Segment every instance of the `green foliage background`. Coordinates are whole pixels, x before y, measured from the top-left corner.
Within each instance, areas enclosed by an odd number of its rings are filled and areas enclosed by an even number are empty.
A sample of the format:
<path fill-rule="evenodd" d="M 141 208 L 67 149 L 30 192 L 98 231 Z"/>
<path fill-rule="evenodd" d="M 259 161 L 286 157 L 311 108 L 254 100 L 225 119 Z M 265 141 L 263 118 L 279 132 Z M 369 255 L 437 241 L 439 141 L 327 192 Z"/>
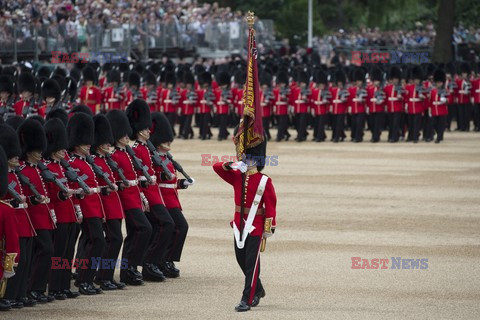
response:
<path fill-rule="evenodd" d="M 365 27 L 378 27 L 383 30 L 390 30 L 402 28 L 410 29 L 414 27 L 415 22 L 419 21 L 424 24 L 430 21 L 437 22 L 437 16 L 439 0 L 314 0 L 313 4 L 314 12 L 314 35 L 323 35 L 342 28 L 347 30 Z M 307 35 L 307 9 L 308 0 L 222 0 L 218 1 L 206 0 L 200 2 L 217 2 L 221 5 L 244 11 L 251 10 L 262 19 L 270 19 L 274 20 L 277 33 L 281 37 L 286 37 L 295 43 L 305 44 Z M 455 20 L 466 26 L 480 26 L 480 0 L 456 0 Z"/>

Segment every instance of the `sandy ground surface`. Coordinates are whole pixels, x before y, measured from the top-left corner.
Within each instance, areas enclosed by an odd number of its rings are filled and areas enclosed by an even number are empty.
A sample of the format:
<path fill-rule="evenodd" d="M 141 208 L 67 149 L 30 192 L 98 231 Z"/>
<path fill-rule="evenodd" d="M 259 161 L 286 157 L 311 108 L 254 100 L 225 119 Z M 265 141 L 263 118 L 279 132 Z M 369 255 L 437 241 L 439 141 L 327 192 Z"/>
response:
<path fill-rule="evenodd" d="M 480 133 L 446 133 L 446 141 L 439 145 L 423 143 L 372 144 L 295 142 L 269 143 L 268 154 L 278 155 L 279 165 L 264 169 L 273 179 L 278 195 L 278 228 L 262 256 L 262 279 L 267 293 L 259 307 L 245 314 L 237 314 L 232 310 L 242 295 L 243 279 L 234 257 L 232 231 L 228 224 L 234 210 L 231 187 L 218 178 L 210 166 L 202 166 L 201 154 L 234 155 L 232 141 L 175 140 L 172 154 L 197 181 L 196 186 L 181 191 L 181 199 L 190 227 L 182 262 L 178 263 L 182 277 L 157 284 L 151 283 L 93 297 L 82 296 L 77 299 L 2 313 L 0 319 L 303 319 L 480 319 Z M 378 258 L 428 259 L 428 270 L 352 270 L 351 257 Z"/>

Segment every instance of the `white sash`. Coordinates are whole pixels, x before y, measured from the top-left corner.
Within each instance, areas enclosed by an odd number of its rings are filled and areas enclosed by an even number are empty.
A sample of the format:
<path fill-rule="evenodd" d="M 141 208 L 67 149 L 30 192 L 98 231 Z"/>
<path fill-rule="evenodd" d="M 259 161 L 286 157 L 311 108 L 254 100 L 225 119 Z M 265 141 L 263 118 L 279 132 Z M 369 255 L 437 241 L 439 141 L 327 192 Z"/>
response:
<path fill-rule="evenodd" d="M 263 175 L 258 186 L 255 197 L 249 212 L 244 228 L 241 239 L 240 238 L 240 232 L 236 225 L 234 220 L 233 227 L 236 244 L 239 249 L 243 249 L 248 234 L 252 232 L 255 228 L 253 225 L 253 223 L 257 210 L 259 204 L 264 193 L 266 184 L 269 178 L 265 175 Z M 240 219 L 243 219 L 243 213 L 240 213 Z"/>

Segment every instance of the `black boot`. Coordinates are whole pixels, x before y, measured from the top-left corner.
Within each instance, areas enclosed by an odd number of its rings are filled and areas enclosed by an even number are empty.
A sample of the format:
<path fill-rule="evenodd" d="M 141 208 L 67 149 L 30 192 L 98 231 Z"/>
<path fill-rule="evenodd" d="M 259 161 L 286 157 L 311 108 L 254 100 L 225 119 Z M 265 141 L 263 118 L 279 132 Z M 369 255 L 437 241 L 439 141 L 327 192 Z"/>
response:
<path fill-rule="evenodd" d="M 27 297 L 23 297 L 18 299 L 16 299 L 23 303 L 24 306 L 27 307 L 32 307 L 36 305 L 37 303 L 37 301 L 31 298 Z"/>
<path fill-rule="evenodd" d="M 128 285 L 138 286 L 139 285 L 143 285 L 143 279 L 142 275 L 138 272 L 134 266 L 130 266 L 126 269 L 122 269 L 120 273 L 120 281 Z"/>
<path fill-rule="evenodd" d="M 111 283 L 116 286 L 118 290 L 124 289 L 126 286 L 126 284 L 122 282 L 116 282 L 115 280 L 111 280 Z"/>
<path fill-rule="evenodd" d="M 63 292 L 66 296 L 66 297 L 70 299 L 77 298 L 77 297 L 81 295 L 80 294 L 79 292 L 73 292 L 69 289 L 65 289 Z"/>
<path fill-rule="evenodd" d="M 265 290 L 261 289 L 263 290 L 259 292 L 255 294 L 255 295 L 252 301 L 252 305 L 250 306 L 254 307 L 258 306 L 259 303 L 261 298 L 265 297 Z"/>
<path fill-rule="evenodd" d="M 250 305 L 248 305 L 248 303 L 242 300 L 235 308 L 235 311 L 239 312 L 243 312 L 248 311 L 251 309 Z"/>
<path fill-rule="evenodd" d="M 10 304 L 9 300 L 4 299 L 0 299 L 0 311 L 7 311 L 11 309 L 12 308 Z"/>
<path fill-rule="evenodd" d="M 145 263 L 143 267 L 142 274 L 145 281 L 160 282 L 165 281 L 165 276 L 162 272 L 156 265 L 148 263 Z"/>
<path fill-rule="evenodd" d="M 97 293 L 94 287 L 89 284 L 85 282 L 79 284 L 79 292 L 83 295 L 93 295 L 97 294 Z"/>

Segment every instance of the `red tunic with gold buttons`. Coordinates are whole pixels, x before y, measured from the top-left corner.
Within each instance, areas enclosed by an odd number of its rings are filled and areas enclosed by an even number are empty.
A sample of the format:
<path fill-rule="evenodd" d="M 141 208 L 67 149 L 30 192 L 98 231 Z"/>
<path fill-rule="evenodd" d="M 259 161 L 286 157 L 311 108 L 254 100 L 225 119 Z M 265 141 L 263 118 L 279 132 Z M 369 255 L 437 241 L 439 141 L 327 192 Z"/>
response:
<path fill-rule="evenodd" d="M 443 116 L 448 115 L 448 110 L 447 101 L 445 102 L 441 102 L 441 97 L 438 93 L 438 88 L 433 88 L 428 97 L 428 106 L 430 110 L 430 115 L 433 116 Z"/>
<path fill-rule="evenodd" d="M 385 86 L 384 91 L 386 98 L 386 108 L 388 113 L 403 112 L 405 111 L 403 105 L 403 95 L 399 94 L 397 90 L 395 90 L 395 85 L 391 84 L 387 84 L 389 85 Z"/>
<path fill-rule="evenodd" d="M 404 101 L 405 100 L 407 104 L 407 113 L 410 114 L 418 114 L 423 112 L 425 107 L 424 108 L 425 103 L 423 99 L 421 98 L 419 93 L 417 90 L 417 86 L 414 84 L 407 84 L 405 87 Z"/>
<path fill-rule="evenodd" d="M 74 204 L 71 198 L 66 198 L 62 196 L 59 187 L 52 182 L 47 182 L 46 185 L 48 192 L 50 196 L 50 207 L 54 209 L 57 219 L 57 223 L 72 223 L 77 222 L 75 213 Z M 51 160 L 53 161 L 43 161 L 47 167 L 55 176 L 66 184 L 67 179 L 65 176 L 64 169 L 58 161 Z"/>
<path fill-rule="evenodd" d="M 99 186 L 93 170 L 86 160 L 84 158 L 74 154 L 73 153 L 69 161 L 72 168 L 78 169 L 78 175 L 81 176 L 86 175 L 87 177 L 85 181 L 84 181 L 90 189 L 96 189 L 96 192 L 89 195 L 86 195 L 82 198 L 77 200 L 81 208 L 84 218 L 104 218 L 105 216 L 104 210 L 99 193 Z M 80 189 L 78 183 L 72 183 L 72 187 L 75 189 Z"/>
<path fill-rule="evenodd" d="M 37 203 L 35 200 L 32 192 L 26 185 L 22 185 L 23 194 L 27 197 L 28 208 L 27 210 L 35 230 L 51 230 L 55 229 L 55 225 L 50 214 L 50 209 L 49 204 Z M 47 191 L 47 189 L 40 174 L 40 170 L 34 165 L 27 162 L 21 164 L 19 168 L 21 173 L 29 179 L 31 183 L 42 196 L 50 197 Z"/>
<path fill-rule="evenodd" d="M 102 102 L 102 95 L 101 91 L 98 87 L 94 86 L 82 86 L 79 96 L 80 103 L 89 107 L 94 115 L 100 112 L 100 105 Z"/>
<path fill-rule="evenodd" d="M 16 254 L 15 262 L 18 263 L 20 254 L 19 239 L 17 228 L 11 227 L 16 224 L 15 217 L 15 210 L 12 206 L 5 202 L 0 201 L 0 241 L 3 241 L 4 250 L 0 250 L 0 261 L 4 261 L 4 254 Z M 2 279 L 4 274 L 4 268 L 3 263 L 0 263 L 0 279 Z"/>
<path fill-rule="evenodd" d="M 179 184 L 181 180 L 177 180 L 177 173 L 171 161 L 167 159 L 166 155 L 161 155 L 161 159 L 166 163 L 167 168 L 173 175 L 173 179 L 169 180 L 163 180 L 162 177 L 163 168 L 155 166 L 155 173 L 161 193 L 167 209 L 178 208 L 182 209 L 181 205 L 179 201 L 177 189 L 184 189 Z"/>
<path fill-rule="evenodd" d="M 235 113 L 241 117 L 243 116 L 243 92 L 244 92 L 243 88 L 234 88 L 233 91 L 233 101 L 234 105 Z"/>
<path fill-rule="evenodd" d="M 166 88 L 162 90 L 161 95 L 162 99 L 162 103 L 160 107 L 160 111 L 166 113 L 177 113 L 178 101 L 176 102 L 172 99 L 172 95 L 176 93 L 172 92 L 174 93 L 171 92 L 177 89 L 170 89 Z"/>
<path fill-rule="evenodd" d="M 257 208 L 264 208 L 264 214 L 255 216 L 253 224 L 254 230 L 249 234 L 253 236 L 263 236 L 265 219 L 272 218 L 272 228 L 276 228 L 276 204 L 277 200 L 275 190 L 271 178 L 269 178 L 266 184 L 263 196 Z M 213 167 L 214 171 L 224 180 L 234 187 L 234 201 L 236 206 L 241 206 L 242 180 L 242 175 L 240 171 L 236 170 L 228 170 L 224 168 L 225 163 L 214 163 Z M 251 208 L 258 186 L 263 175 L 262 173 L 256 171 L 252 175 L 247 172 L 246 181 L 246 195 L 245 208 Z M 240 224 L 240 212 L 235 212 L 233 223 L 235 223 L 238 228 Z M 244 219 L 247 219 L 248 214 L 244 214 Z"/>
<path fill-rule="evenodd" d="M 103 103 L 104 107 L 107 112 L 110 110 L 116 109 L 123 110 L 124 91 L 123 90 L 120 92 L 116 93 L 116 91 L 114 87 L 113 86 L 109 86 L 104 89 L 103 94 Z"/>
<path fill-rule="evenodd" d="M 17 223 L 17 229 L 19 237 L 31 237 L 36 236 L 36 233 L 26 208 L 15 208 L 15 215 Z M 17 175 L 13 170 L 9 170 L 8 175 L 8 182 L 10 185 L 13 181 L 15 183 L 14 190 L 20 195 L 24 195 L 19 181 Z M 8 192 L 3 199 L 6 203 L 12 204 L 13 198 Z"/>
<path fill-rule="evenodd" d="M 14 105 L 15 113 L 19 116 L 26 116 L 26 114 L 23 114 L 24 110 L 25 108 L 25 110 L 30 107 L 32 107 L 32 109 L 29 113 L 34 114 L 36 110 L 37 114 L 43 118 L 45 117 L 46 110 L 46 106 L 40 106 L 36 103 L 33 103 L 33 106 L 31 100 L 27 101 L 23 100 L 18 100 Z"/>
<path fill-rule="evenodd" d="M 139 187 L 136 185 L 118 191 L 119 196 L 124 210 L 138 209 L 143 210 L 142 200 L 141 200 Z M 116 147 L 111 157 L 118 165 L 122 169 L 126 179 L 130 181 L 137 181 L 138 179 L 136 172 L 131 161 L 131 159 L 127 152 L 123 149 Z M 114 172 L 115 181 L 119 181 L 121 180 L 118 173 Z"/>
<path fill-rule="evenodd" d="M 100 193 L 100 195 L 107 220 L 120 219 L 124 219 L 124 214 L 122 204 L 118 192 L 113 191 L 107 195 Z M 106 161 L 105 157 L 97 155 L 92 155 L 95 164 L 99 166 L 108 176 L 108 177 L 113 184 L 117 182 L 111 169 L 108 165 Z M 108 186 L 106 182 L 102 179 L 98 179 L 98 184 L 100 188 L 107 188 Z"/>
<path fill-rule="evenodd" d="M 290 104 L 294 106 L 294 113 L 296 114 L 303 113 L 307 113 L 308 111 L 309 99 L 311 98 L 308 96 L 302 95 L 302 89 L 299 87 L 294 87 L 291 89 L 291 93 L 289 97 L 290 103 Z"/>
<path fill-rule="evenodd" d="M 150 152 L 147 147 L 146 144 L 141 142 L 137 140 L 134 144 L 132 148 L 135 152 L 136 156 L 142 161 L 142 164 L 148 167 L 148 173 L 151 177 L 155 177 L 155 172 L 152 168 L 152 161 Z M 150 206 L 159 205 L 164 205 L 163 199 L 157 184 L 156 183 L 152 185 L 148 185 L 145 189 L 144 187 L 139 187 L 147 199 Z M 137 176 L 142 176 L 142 172 L 137 170 Z"/>
<path fill-rule="evenodd" d="M 367 96 L 366 98 L 368 110 L 369 113 L 376 113 L 385 112 L 385 100 L 381 101 L 377 101 L 375 97 L 376 92 L 378 91 L 382 91 L 383 90 L 379 87 L 372 85 L 371 85 L 367 87 Z"/>
<path fill-rule="evenodd" d="M 289 94 L 282 96 L 281 93 L 282 90 L 279 88 L 274 88 L 273 91 L 275 99 L 274 106 L 274 113 L 279 116 L 282 115 L 288 115 Z"/>
<path fill-rule="evenodd" d="M 197 90 L 197 107 L 198 113 L 203 114 L 210 113 L 211 111 L 211 104 L 209 104 L 205 98 L 206 90 L 204 89 L 199 89 L 201 90 Z M 213 100 L 212 103 L 214 102 Z"/>
<path fill-rule="evenodd" d="M 340 93 L 343 89 L 341 89 L 338 87 L 331 87 L 330 90 L 331 98 L 332 96 L 330 108 L 331 113 L 336 115 L 341 114 L 346 114 L 347 104 L 346 100 L 341 100 Z"/>
<path fill-rule="evenodd" d="M 313 111 L 314 116 L 325 115 L 328 113 L 328 107 L 330 103 L 328 98 L 324 99 L 323 100 L 322 95 L 325 91 L 329 91 L 326 89 L 322 90 L 318 88 L 313 88 L 311 97 L 310 102 L 310 106 Z"/>

